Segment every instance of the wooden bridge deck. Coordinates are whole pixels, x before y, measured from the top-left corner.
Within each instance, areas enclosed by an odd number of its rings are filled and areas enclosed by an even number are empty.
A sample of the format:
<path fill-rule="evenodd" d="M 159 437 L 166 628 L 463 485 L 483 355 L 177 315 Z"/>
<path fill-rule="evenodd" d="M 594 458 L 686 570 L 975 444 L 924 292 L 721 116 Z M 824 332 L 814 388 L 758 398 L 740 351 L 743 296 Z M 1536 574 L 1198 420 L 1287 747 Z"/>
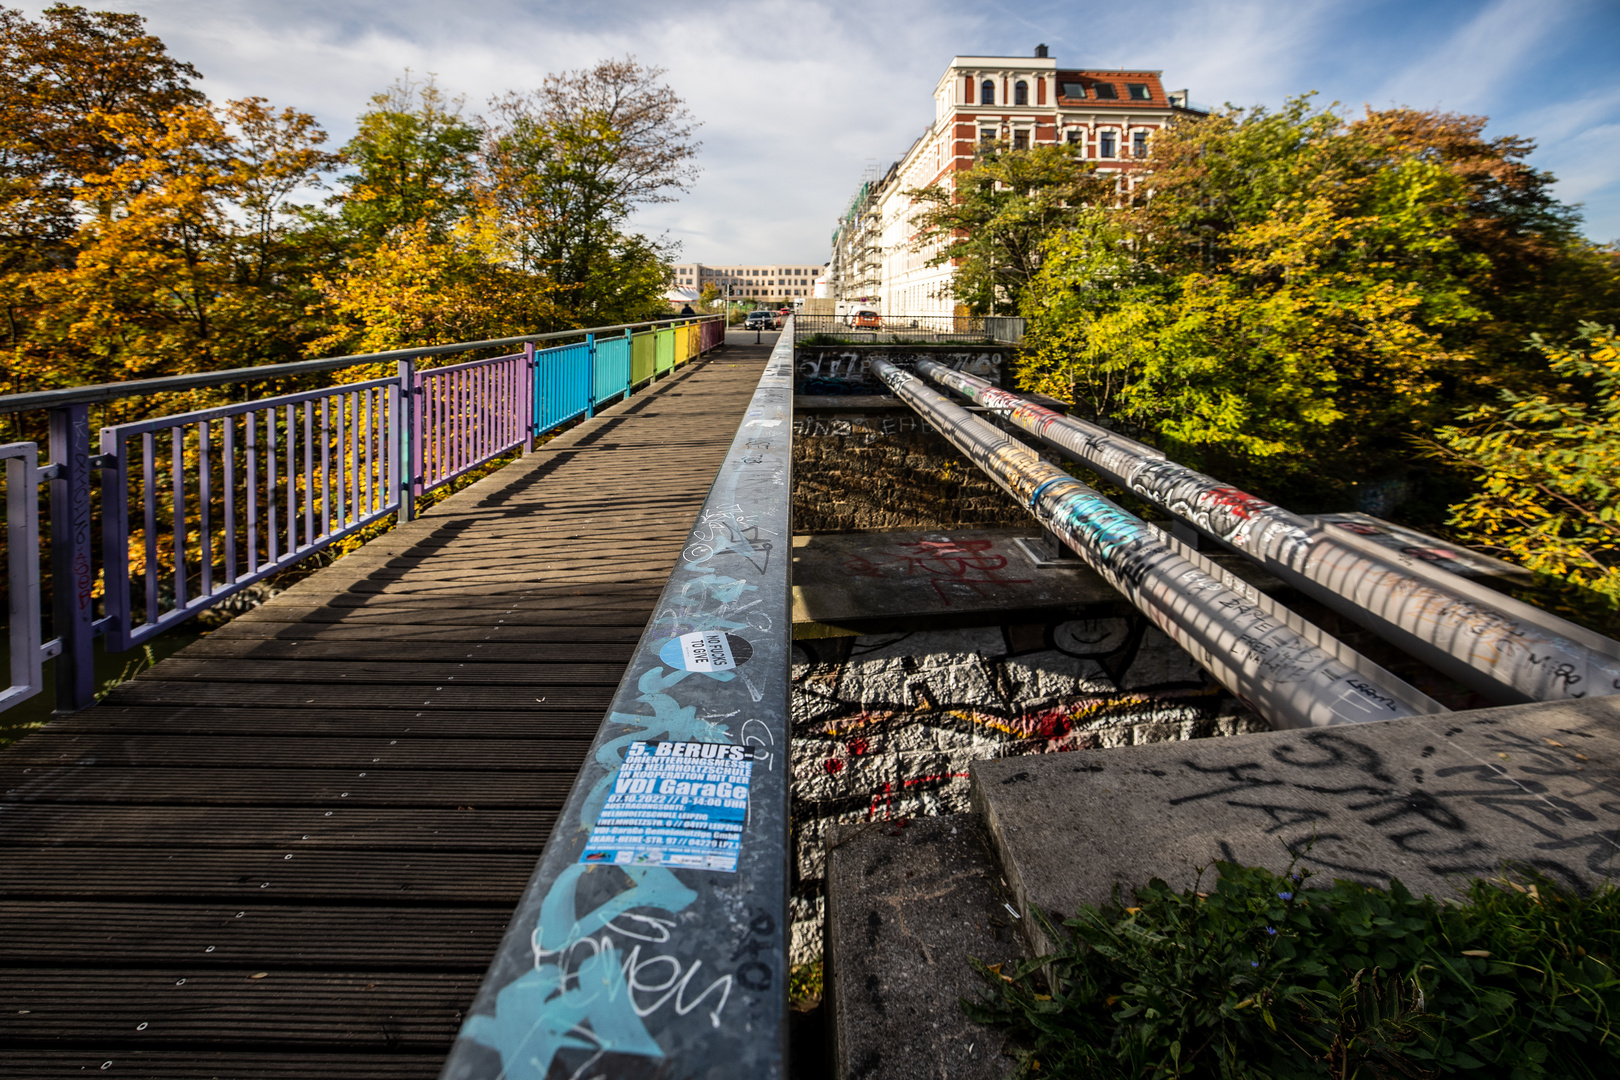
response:
<path fill-rule="evenodd" d="M 428 1077 L 435 1076 L 759 378 L 770 348 L 734 345 L 567 433 L 158 665 L 85 713 L 53 723 L 0 754 L 0 1076 L 43 1078 L 103 1071 L 114 1077 Z"/>

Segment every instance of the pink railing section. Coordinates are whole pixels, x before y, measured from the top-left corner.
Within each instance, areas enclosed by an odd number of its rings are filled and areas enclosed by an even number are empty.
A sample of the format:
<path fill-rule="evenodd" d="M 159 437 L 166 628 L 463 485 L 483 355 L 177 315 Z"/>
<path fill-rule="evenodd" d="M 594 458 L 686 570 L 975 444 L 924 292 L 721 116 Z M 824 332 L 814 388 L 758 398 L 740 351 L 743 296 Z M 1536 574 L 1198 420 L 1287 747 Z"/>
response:
<path fill-rule="evenodd" d="M 445 484 L 530 441 L 534 394 L 527 392 L 534 361 L 532 344 L 521 353 L 414 373 L 415 406 L 413 446 L 417 449 L 413 493 L 420 495 Z"/>

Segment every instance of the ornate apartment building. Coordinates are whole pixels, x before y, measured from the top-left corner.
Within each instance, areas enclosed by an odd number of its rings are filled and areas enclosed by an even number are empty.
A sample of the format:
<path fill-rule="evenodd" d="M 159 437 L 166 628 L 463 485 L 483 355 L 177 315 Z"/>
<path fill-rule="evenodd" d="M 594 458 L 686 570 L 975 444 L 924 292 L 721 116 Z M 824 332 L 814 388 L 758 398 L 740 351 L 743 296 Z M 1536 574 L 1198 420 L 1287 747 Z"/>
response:
<path fill-rule="evenodd" d="M 790 264 L 758 264 L 727 266 L 700 264 L 679 264 L 675 266 L 672 284 L 676 289 L 691 290 L 699 294 L 711 283 L 719 287 L 722 295 L 740 299 L 781 300 L 785 305 L 810 297 L 816 278 L 823 273 L 824 264 L 809 262 Z"/>
<path fill-rule="evenodd" d="M 1015 149 L 1062 142 L 1073 145 L 1102 172 L 1115 172 L 1128 188 L 1154 134 L 1181 113 L 1202 113 L 1189 104 L 1186 90 L 1165 92 L 1159 70 L 1062 70 L 1041 45 L 1032 58 L 956 56 L 935 85 L 935 119 L 883 174 L 867 176 L 835 226 L 829 275 L 836 300 L 869 303 L 885 314 L 951 314 L 956 306 L 950 295 L 951 265 L 927 266 L 936 249 L 913 251 L 915 203 L 905 192 L 937 183 L 951 185 L 954 174 L 970 167 L 980 143 L 1003 142 Z"/>

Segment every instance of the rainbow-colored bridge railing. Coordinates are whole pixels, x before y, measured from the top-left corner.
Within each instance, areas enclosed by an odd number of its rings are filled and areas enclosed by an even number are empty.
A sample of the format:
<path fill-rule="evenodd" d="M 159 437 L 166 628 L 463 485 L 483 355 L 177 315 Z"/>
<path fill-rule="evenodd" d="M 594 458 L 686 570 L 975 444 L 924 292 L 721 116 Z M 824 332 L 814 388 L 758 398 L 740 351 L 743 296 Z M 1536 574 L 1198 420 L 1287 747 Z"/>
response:
<path fill-rule="evenodd" d="M 70 712 L 92 703 L 92 641 L 104 635 L 109 652 L 129 649 L 335 542 L 392 515 L 409 521 L 421 496 L 602 407 L 722 343 L 724 321 L 718 316 L 665 320 L 48 391 L 0 397 L 0 415 L 49 412 L 48 464 L 40 465 L 38 443 L 20 440 L 0 447 L 5 464 L 10 680 L 0 695 L 1 711 L 43 690 L 43 662 L 56 657 L 57 709 Z M 259 398 L 196 392 L 266 383 L 282 392 Z M 358 381 L 311 387 L 313 373 L 364 368 Z M 470 353 L 484 356 L 447 366 L 423 367 L 424 360 Z"/>

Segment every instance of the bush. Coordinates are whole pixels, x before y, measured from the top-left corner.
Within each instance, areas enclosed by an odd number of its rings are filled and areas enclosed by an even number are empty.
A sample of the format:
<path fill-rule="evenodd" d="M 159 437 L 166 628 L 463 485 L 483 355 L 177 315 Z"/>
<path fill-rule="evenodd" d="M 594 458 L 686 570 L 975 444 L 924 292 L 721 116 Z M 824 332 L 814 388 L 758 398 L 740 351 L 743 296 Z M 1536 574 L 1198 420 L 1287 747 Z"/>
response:
<path fill-rule="evenodd" d="M 1589 896 L 1575 895 L 1534 874 L 1471 883 L 1465 901 L 1451 904 L 1414 896 L 1396 881 L 1386 890 L 1338 880 L 1328 889 L 1307 888 L 1305 872 L 1278 875 L 1263 869 L 1218 862 L 1215 890 L 1175 892 L 1158 878 L 1137 893 L 1137 906 L 1085 906 L 1060 929 L 1037 911 L 1051 938 L 1067 942 L 1057 954 L 1024 962 L 1010 973 L 973 961 L 991 986 L 979 1002 L 962 1002 L 972 1018 L 1008 1031 L 1024 1077 L 1600 1077 L 1620 1073 L 1620 1040 L 1612 1026 L 1620 990 L 1613 962 L 1620 939 L 1620 892 L 1608 886 Z M 1054 980 L 1047 994 L 1038 980 L 1044 969 Z"/>

